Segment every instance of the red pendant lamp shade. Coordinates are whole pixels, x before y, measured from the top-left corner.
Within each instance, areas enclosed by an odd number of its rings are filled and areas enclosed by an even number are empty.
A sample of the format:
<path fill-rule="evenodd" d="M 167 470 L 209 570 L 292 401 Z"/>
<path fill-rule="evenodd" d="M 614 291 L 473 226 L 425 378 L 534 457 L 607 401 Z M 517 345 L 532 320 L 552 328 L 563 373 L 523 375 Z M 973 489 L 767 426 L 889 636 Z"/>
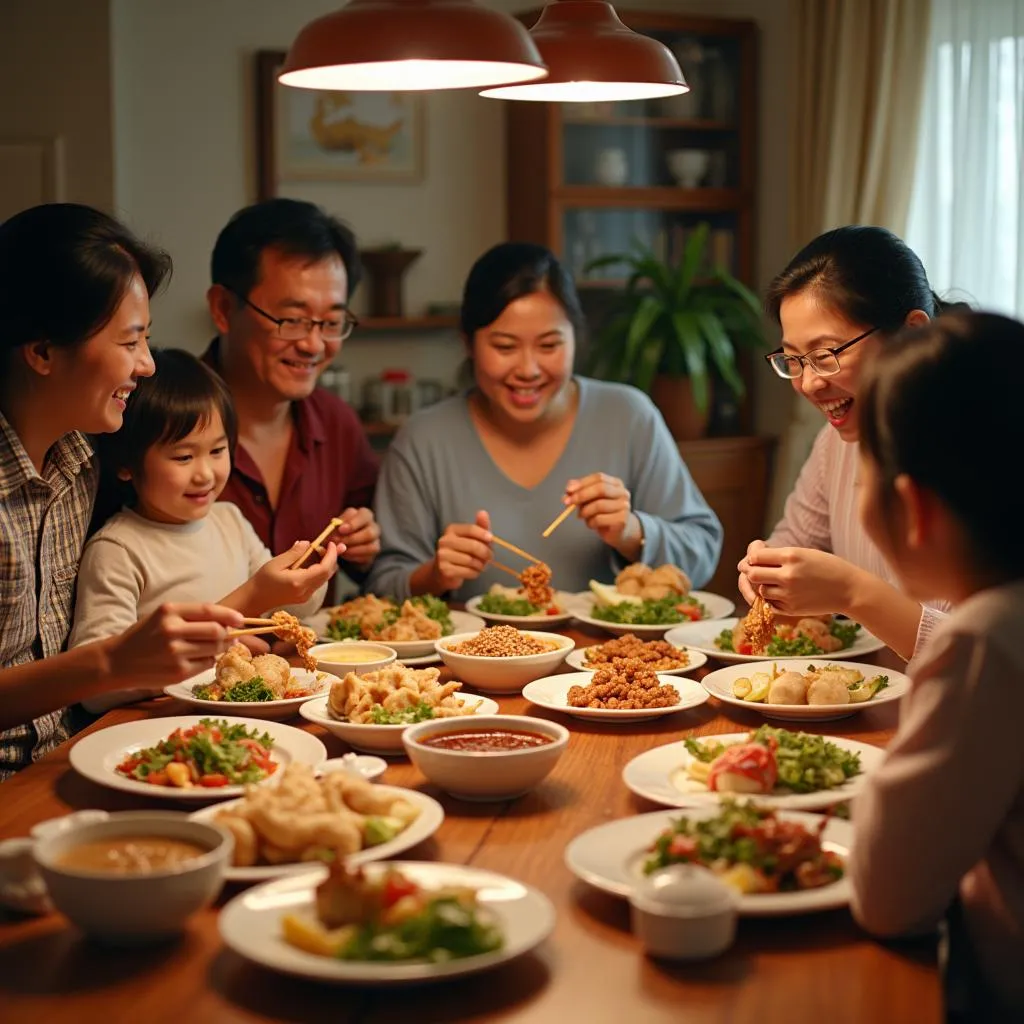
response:
<path fill-rule="evenodd" d="M 530 33 L 549 69 L 549 75 L 542 81 L 486 89 L 481 95 L 493 98 L 563 102 L 599 101 L 645 99 L 673 95 L 688 91 L 680 66 L 670 50 L 659 41 L 630 30 L 618 17 L 611 3 L 600 0 L 557 0 L 547 5 Z"/>
<path fill-rule="evenodd" d="M 505 13 L 477 6 L 472 0 L 352 0 L 345 7 L 305 25 L 292 44 L 278 80 L 283 84 L 302 88 L 365 91 L 415 91 L 433 89 L 475 88 L 535 80 L 547 73 L 536 46 L 523 25 Z"/>

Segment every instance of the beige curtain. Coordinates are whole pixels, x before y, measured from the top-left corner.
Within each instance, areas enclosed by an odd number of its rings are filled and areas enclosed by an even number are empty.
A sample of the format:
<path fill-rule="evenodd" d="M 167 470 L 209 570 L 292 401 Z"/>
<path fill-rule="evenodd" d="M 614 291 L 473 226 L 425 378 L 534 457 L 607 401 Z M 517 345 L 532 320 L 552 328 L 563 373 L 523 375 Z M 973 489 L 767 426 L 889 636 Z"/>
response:
<path fill-rule="evenodd" d="M 791 56 L 792 84 L 790 215 L 791 248 L 794 253 L 821 232 L 845 224 L 880 224 L 902 235 L 909 206 L 926 68 L 931 0 L 791 0 L 791 24 L 796 25 Z M 791 424 L 780 446 L 769 519 L 775 523 L 822 422 L 820 415 L 806 401 L 795 399 Z"/>

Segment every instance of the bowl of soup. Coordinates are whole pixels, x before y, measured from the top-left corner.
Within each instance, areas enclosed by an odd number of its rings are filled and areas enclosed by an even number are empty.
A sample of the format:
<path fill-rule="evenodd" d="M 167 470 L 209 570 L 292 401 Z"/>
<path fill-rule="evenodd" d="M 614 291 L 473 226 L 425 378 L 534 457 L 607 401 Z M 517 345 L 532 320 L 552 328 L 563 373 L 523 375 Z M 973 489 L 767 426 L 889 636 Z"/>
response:
<path fill-rule="evenodd" d="M 192 914 L 213 902 L 223 886 L 225 868 L 230 864 L 234 841 L 230 833 L 214 825 L 191 820 L 182 812 L 115 812 L 102 821 L 94 821 L 44 835 L 34 843 L 33 854 L 53 906 L 86 933 L 103 940 L 125 943 L 160 940 L 179 934 Z"/>
<path fill-rule="evenodd" d="M 310 648 L 310 654 L 316 661 L 318 670 L 343 678 L 349 672 L 361 674 L 383 668 L 395 661 L 398 655 L 394 649 L 382 643 L 354 640 L 320 643 Z"/>
<path fill-rule="evenodd" d="M 430 720 L 408 727 L 402 735 L 402 742 L 410 759 L 427 779 L 452 796 L 471 801 L 483 801 L 512 799 L 532 790 L 552 771 L 568 744 L 569 731 L 559 723 L 526 716 L 502 715 L 477 715 L 470 718 L 447 718 Z"/>

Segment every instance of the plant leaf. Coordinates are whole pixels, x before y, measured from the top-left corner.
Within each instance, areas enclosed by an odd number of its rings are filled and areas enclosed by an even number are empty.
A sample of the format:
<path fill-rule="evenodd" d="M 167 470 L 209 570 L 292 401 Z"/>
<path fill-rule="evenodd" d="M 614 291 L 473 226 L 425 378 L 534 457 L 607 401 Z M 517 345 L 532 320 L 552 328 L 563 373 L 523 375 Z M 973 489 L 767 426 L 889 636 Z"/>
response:
<path fill-rule="evenodd" d="M 709 399 L 709 388 L 706 359 L 706 349 L 700 326 L 695 314 L 686 311 L 673 313 L 671 317 L 675 337 L 683 353 L 691 383 L 695 403 L 701 412 L 707 410 Z"/>
<path fill-rule="evenodd" d="M 676 277 L 675 286 L 675 295 L 677 304 L 683 305 L 703 262 L 710 229 L 708 222 L 700 222 L 687 239 Z"/>
<path fill-rule="evenodd" d="M 640 300 L 633 315 L 626 340 L 623 359 L 624 368 L 629 376 L 623 379 L 634 379 L 637 363 L 644 350 L 643 346 L 656 322 L 663 312 L 663 304 L 652 295 L 645 295 Z"/>
<path fill-rule="evenodd" d="M 745 392 L 745 385 L 737 369 L 734 346 L 716 313 L 701 311 L 694 314 L 700 325 L 715 365 L 721 377 L 737 397 L 742 397 Z"/>
<path fill-rule="evenodd" d="M 655 376 L 659 371 L 665 346 L 665 336 L 659 335 L 651 338 L 649 342 L 640 352 L 633 381 L 636 387 L 649 394 Z"/>

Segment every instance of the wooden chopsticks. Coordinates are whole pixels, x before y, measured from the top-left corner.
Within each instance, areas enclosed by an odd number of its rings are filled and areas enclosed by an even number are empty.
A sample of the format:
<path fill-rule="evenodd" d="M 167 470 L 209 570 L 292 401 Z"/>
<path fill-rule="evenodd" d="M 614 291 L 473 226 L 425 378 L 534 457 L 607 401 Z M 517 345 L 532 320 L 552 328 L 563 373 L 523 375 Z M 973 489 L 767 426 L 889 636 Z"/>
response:
<path fill-rule="evenodd" d="M 493 542 L 520 556 L 528 561 L 532 563 L 540 563 L 543 561 L 520 548 L 492 534 L 492 538 Z"/>
<path fill-rule="evenodd" d="M 510 567 L 494 560 L 492 560 L 487 564 L 490 566 L 511 575 L 518 581 L 520 581 L 520 574 Z"/>
<path fill-rule="evenodd" d="M 542 533 L 543 539 L 548 537 L 576 510 L 577 506 L 574 502 L 565 508 Z"/>
<path fill-rule="evenodd" d="M 300 568 L 310 555 L 319 548 L 320 545 L 330 533 L 343 524 L 343 520 L 337 517 L 333 517 L 321 533 L 291 565 L 290 569 L 296 569 Z"/>

